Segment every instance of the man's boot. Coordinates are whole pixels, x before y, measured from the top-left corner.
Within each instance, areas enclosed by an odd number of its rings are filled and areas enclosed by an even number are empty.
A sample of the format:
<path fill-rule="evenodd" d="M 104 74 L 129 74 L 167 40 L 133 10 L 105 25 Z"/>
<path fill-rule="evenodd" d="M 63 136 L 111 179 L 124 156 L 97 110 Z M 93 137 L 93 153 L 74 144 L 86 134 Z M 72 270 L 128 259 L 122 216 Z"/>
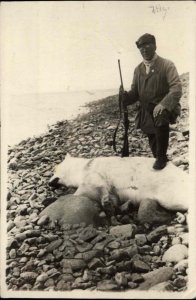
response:
<path fill-rule="evenodd" d="M 159 170 L 163 169 L 166 166 L 167 162 L 167 155 L 166 155 L 168 147 L 169 137 L 169 125 L 166 125 L 158 127 L 155 128 L 156 142 L 156 160 L 153 166 L 154 169 Z"/>

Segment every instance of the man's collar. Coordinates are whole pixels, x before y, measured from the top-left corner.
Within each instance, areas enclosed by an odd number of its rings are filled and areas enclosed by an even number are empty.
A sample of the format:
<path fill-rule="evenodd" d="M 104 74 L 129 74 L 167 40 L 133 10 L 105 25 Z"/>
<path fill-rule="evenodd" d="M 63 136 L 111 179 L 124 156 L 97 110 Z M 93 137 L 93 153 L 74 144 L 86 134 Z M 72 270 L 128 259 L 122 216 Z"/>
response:
<path fill-rule="evenodd" d="M 149 66 L 150 64 L 150 66 L 154 63 L 158 56 L 156 53 L 155 53 L 152 59 L 151 60 L 147 60 L 143 59 L 143 62 L 144 64 Z"/>

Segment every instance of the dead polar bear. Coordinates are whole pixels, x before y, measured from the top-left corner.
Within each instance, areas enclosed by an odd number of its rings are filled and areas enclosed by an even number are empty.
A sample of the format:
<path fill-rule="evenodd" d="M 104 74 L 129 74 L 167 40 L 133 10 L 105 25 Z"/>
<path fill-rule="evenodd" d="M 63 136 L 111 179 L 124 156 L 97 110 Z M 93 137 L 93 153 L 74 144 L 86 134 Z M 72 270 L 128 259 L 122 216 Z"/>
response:
<path fill-rule="evenodd" d="M 120 205 L 128 201 L 135 205 L 139 206 L 141 201 L 147 199 L 153 199 L 159 203 L 163 208 L 174 211 L 184 211 L 188 210 L 188 202 L 187 194 L 189 187 L 188 174 L 169 162 L 165 168 L 160 171 L 157 171 L 152 168 L 154 158 L 142 157 L 123 157 L 123 158 L 115 156 L 111 157 L 97 157 L 92 159 L 71 157 L 68 153 L 62 162 L 56 166 L 54 174 L 50 180 L 49 185 L 54 186 L 59 184 L 69 187 L 78 187 L 74 195 L 84 195 L 93 198 L 100 199 L 103 206 L 108 202 L 113 188 L 117 194 L 120 202 Z"/>
<path fill-rule="evenodd" d="M 188 210 L 188 202 L 187 193 L 189 189 L 189 185 L 188 174 L 169 162 L 164 170 L 157 171 L 152 168 L 154 158 L 142 157 L 126 157 L 122 158 L 117 156 L 111 157 L 97 157 L 92 159 L 71 157 L 68 153 L 64 160 L 60 164 L 56 166 L 54 174 L 50 180 L 49 185 L 54 186 L 60 184 L 70 187 L 76 187 L 78 188 L 75 193 L 77 195 L 84 195 L 91 198 L 100 199 L 103 206 L 107 203 L 114 188 L 119 198 L 120 204 L 130 201 L 134 205 L 139 205 L 142 200 L 147 199 L 154 199 L 163 207 L 169 210 L 176 211 L 184 211 Z"/>

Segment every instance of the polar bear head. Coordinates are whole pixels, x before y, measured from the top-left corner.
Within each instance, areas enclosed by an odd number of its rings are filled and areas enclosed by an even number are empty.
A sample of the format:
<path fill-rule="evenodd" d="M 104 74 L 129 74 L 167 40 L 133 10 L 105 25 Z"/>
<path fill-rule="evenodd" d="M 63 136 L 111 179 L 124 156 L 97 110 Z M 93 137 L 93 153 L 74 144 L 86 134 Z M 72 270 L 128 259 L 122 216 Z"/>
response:
<path fill-rule="evenodd" d="M 62 185 L 68 187 L 78 187 L 81 182 L 82 176 L 83 168 L 86 162 L 84 158 L 79 158 L 73 157 L 68 153 L 67 153 L 64 160 L 54 168 L 54 174 L 49 181 L 49 185 L 57 188 Z"/>

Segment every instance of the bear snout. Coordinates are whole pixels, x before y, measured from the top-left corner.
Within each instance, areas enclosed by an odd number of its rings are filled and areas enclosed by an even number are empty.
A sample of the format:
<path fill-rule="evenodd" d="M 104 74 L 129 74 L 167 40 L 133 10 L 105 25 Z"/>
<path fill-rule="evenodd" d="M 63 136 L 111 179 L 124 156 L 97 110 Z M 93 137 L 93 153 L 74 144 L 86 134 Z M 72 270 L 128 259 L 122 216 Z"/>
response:
<path fill-rule="evenodd" d="M 53 178 L 51 178 L 48 184 L 49 184 L 49 186 L 57 188 L 60 186 L 59 182 L 59 178 L 57 177 Z"/>

